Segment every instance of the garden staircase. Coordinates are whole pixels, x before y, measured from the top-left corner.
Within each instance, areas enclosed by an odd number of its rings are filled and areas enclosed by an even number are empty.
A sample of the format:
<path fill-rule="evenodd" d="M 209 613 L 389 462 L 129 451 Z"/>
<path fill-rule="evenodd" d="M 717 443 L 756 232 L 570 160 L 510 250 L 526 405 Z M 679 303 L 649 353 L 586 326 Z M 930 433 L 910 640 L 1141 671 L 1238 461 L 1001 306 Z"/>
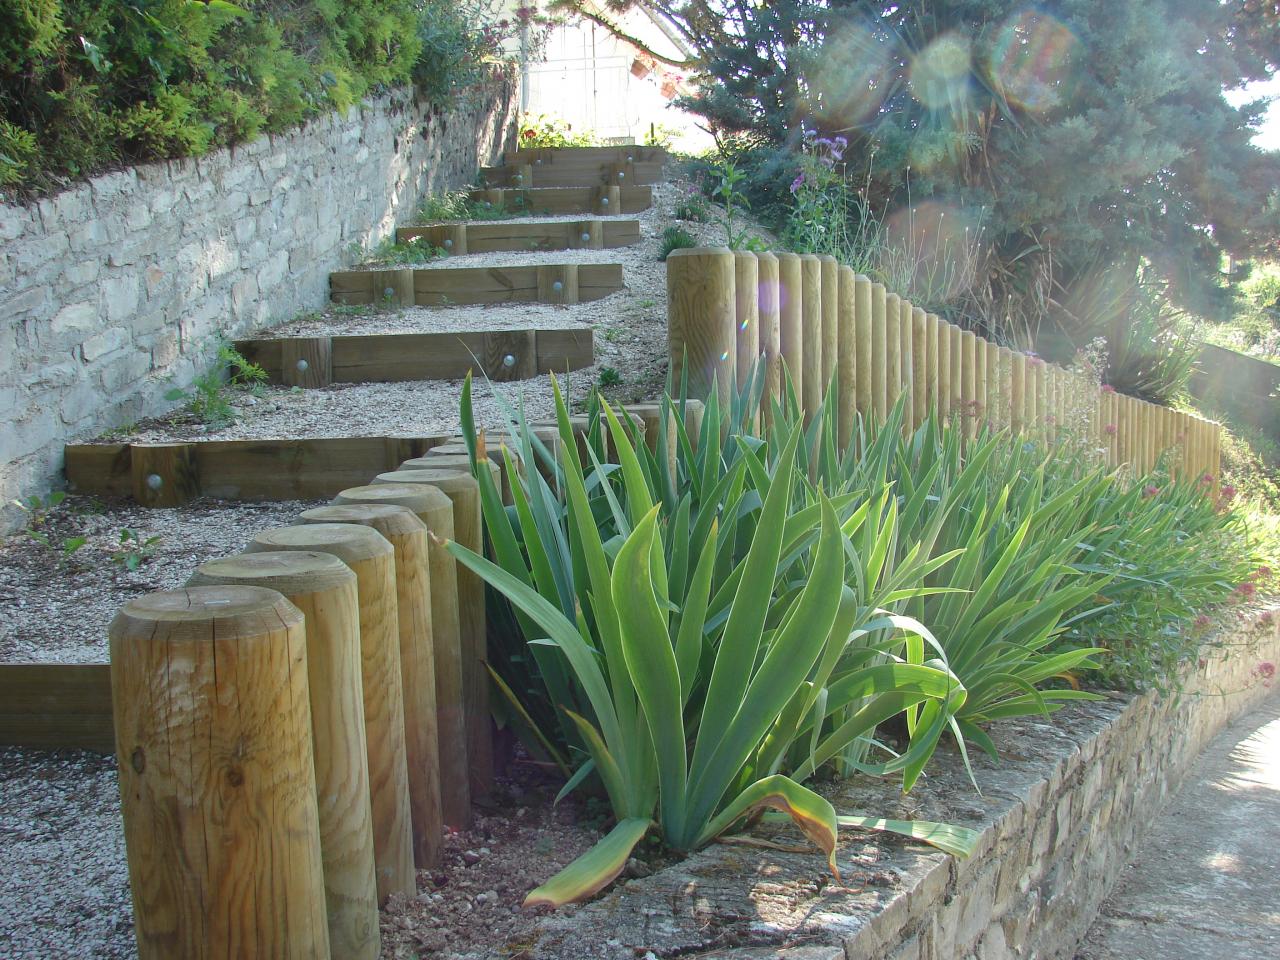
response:
<path fill-rule="evenodd" d="M 622 264 L 550 257 L 557 251 L 611 250 L 640 242 L 640 221 L 619 216 L 647 209 L 652 203 L 652 184 L 660 178 L 666 153 L 658 148 L 628 147 L 519 150 L 503 157 L 503 164 L 481 171 L 487 186 L 470 195 L 486 211 L 511 212 L 513 219 L 407 225 L 396 230 L 398 244 L 420 243 L 447 256 L 444 261 L 424 265 L 334 272 L 330 276 L 331 299 L 338 304 L 400 310 L 470 305 L 552 304 L 567 308 L 609 296 L 625 288 Z M 335 383 L 456 380 L 473 371 L 493 381 L 523 380 L 550 372 L 563 373 L 591 366 L 595 358 L 591 326 L 573 323 L 570 312 L 562 329 L 521 329 L 498 323 L 493 330 L 433 331 L 425 323 L 421 332 L 264 338 L 239 341 L 236 348 L 267 371 L 272 381 L 300 388 L 326 387 Z M 581 219 L 521 218 L 523 212 L 557 216 L 581 214 Z M 489 255 L 486 266 L 468 266 L 467 257 Z M 514 254 L 496 265 L 492 255 Z"/>

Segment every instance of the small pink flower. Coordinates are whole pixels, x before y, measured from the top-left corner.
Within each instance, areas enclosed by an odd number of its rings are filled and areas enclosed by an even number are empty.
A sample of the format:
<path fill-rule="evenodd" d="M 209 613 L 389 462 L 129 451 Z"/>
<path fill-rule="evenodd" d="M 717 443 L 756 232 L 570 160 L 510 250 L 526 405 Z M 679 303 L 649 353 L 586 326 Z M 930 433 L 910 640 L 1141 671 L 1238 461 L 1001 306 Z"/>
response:
<path fill-rule="evenodd" d="M 1257 591 L 1256 585 L 1250 581 L 1245 581 L 1237 586 L 1233 592 L 1241 598 L 1246 599 L 1254 597 Z"/>
<path fill-rule="evenodd" d="M 1265 611 L 1258 617 L 1258 623 L 1263 626 L 1270 627 L 1274 624 L 1274 616 L 1272 611 Z"/>
<path fill-rule="evenodd" d="M 1235 487 L 1229 484 L 1221 486 L 1220 491 L 1220 497 L 1224 502 L 1232 500 L 1235 496 L 1237 491 Z"/>
<path fill-rule="evenodd" d="M 1212 475 L 1208 473 L 1204 473 L 1200 478 L 1199 483 L 1202 485 L 1210 485 L 1215 481 Z"/>
<path fill-rule="evenodd" d="M 1104 426 L 1104 433 L 1109 436 L 1114 436 L 1117 432 L 1117 425 L 1113 423 L 1109 423 Z"/>
<path fill-rule="evenodd" d="M 1102 384 L 1100 390 L 1104 393 L 1114 393 L 1116 392 L 1115 388 L 1111 385 L 1107 384 Z"/>
<path fill-rule="evenodd" d="M 1274 663 L 1267 661 L 1259 663 L 1253 671 L 1254 675 L 1265 681 L 1271 681 L 1275 676 L 1276 672 L 1276 668 Z"/>
<path fill-rule="evenodd" d="M 1056 423 L 1056 419 L 1055 415 L 1051 414 L 1047 414 L 1044 418 L 1046 424 L 1052 425 Z"/>
<path fill-rule="evenodd" d="M 1207 615 L 1202 613 L 1197 616 L 1193 622 L 1193 626 L 1196 630 L 1201 631 L 1208 629 L 1211 626 L 1212 622 L 1211 618 Z"/>
<path fill-rule="evenodd" d="M 1160 492 L 1158 487 L 1153 485 L 1147 485 L 1143 490 L 1143 496 L 1147 498 L 1154 497 Z"/>
<path fill-rule="evenodd" d="M 1265 565 L 1258 567 L 1254 574 L 1254 580 L 1268 580 L 1272 575 L 1273 571 L 1269 566 Z"/>

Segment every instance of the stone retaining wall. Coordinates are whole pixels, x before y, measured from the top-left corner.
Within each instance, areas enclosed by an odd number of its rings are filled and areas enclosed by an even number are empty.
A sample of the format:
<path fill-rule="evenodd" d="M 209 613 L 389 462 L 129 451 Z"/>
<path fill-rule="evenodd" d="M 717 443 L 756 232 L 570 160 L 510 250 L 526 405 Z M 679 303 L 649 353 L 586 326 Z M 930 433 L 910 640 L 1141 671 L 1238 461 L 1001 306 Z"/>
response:
<path fill-rule="evenodd" d="M 838 810 L 962 823 L 983 832 L 977 854 L 962 861 L 908 842 L 847 835 L 838 852 L 841 882 L 825 874 L 819 854 L 716 845 L 649 877 L 627 880 L 596 902 L 551 916 L 526 956 L 562 960 L 601 957 L 701 957 L 734 960 L 1002 960 L 1010 958 L 1070 958 L 1141 839 L 1205 746 L 1225 725 L 1272 693 L 1259 666 L 1280 659 L 1279 613 L 1272 611 L 1270 624 L 1249 618 L 1207 651 L 1179 697 L 1123 696 L 1063 709 L 1051 725 L 1040 720 L 1003 723 L 996 738 L 1003 755 L 999 765 L 975 759 L 976 794 L 956 756 L 940 755 L 923 783 L 905 803 L 887 784 L 847 785 L 828 791 Z M 757 836 L 795 846 L 796 833 Z"/>
<path fill-rule="evenodd" d="M 319 307 L 327 298 L 329 272 L 351 263 L 355 249 L 375 244 L 408 219 L 425 193 L 469 185 L 480 166 L 496 159 L 514 112 L 514 82 L 504 77 L 446 113 L 404 91 L 369 100 L 344 114 L 326 114 L 295 130 L 197 158 L 155 163 L 99 176 L 29 206 L 0 204 L 0 504 L 50 483 L 59 468 L 63 442 L 161 412 L 168 388 L 186 385 L 208 365 L 215 335 L 238 336 Z"/>

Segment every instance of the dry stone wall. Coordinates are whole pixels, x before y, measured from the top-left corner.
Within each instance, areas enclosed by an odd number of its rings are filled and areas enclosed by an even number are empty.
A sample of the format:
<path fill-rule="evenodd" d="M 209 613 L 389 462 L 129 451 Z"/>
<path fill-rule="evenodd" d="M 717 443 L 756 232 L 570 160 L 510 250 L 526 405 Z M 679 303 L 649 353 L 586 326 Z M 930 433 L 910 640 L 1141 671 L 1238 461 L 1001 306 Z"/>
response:
<path fill-rule="evenodd" d="M 623 881 L 598 900 L 551 915 L 535 933 L 526 955 L 537 960 L 605 960 L 622 956 L 708 958 L 719 960 L 1070 960 L 1110 890 L 1204 747 L 1232 720 L 1274 694 L 1269 679 L 1280 656 L 1280 608 L 1247 615 L 1204 648 L 1202 659 L 1188 669 L 1181 695 L 1115 695 L 1101 702 L 1070 705 L 1048 722 L 1038 718 L 1003 722 L 996 738 L 1002 754 L 999 764 L 974 756 L 978 795 L 954 753 L 940 751 L 907 802 L 886 783 L 827 785 L 837 809 L 879 816 L 950 821 L 981 832 L 976 854 L 960 861 L 921 845 L 845 832 L 836 856 L 842 878 L 828 876 L 816 851 L 787 852 L 767 847 L 714 845 L 663 871 Z M 794 829 L 755 837 L 790 849 L 798 843 Z"/>
<path fill-rule="evenodd" d="M 64 442 L 161 412 L 169 388 L 188 385 L 208 364 L 216 335 L 239 336 L 316 308 L 327 299 L 329 272 L 351 263 L 355 250 L 379 242 L 409 217 L 425 193 L 467 186 L 480 165 L 494 162 L 514 114 L 514 84 L 503 77 L 447 112 L 402 91 L 369 100 L 343 114 L 324 115 L 295 130 L 199 158 L 161 162 L 106 174 L 33 204 L 0 204 L 0 504 L 55 482 Z M 11 523 L 16 512 L 9 508 L 0 518 Z"/>

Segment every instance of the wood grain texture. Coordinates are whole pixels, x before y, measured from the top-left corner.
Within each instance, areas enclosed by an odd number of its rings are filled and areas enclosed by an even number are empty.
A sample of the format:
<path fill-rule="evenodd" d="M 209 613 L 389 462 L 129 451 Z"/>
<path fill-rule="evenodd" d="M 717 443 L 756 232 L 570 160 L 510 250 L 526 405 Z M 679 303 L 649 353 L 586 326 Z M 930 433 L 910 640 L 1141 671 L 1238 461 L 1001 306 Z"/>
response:
<path fill-rule="evenodd" d="M 378 925 L 372 821 L 362 690 L 357 582 L 354 573 L 339 558 L 322 552 L 274 552 L 238 555 L 202 563 L 188 580 L 188 587 L 223 586 L 259 587 L 279 592 L 304 615 L 306 662 L 325 900 L 332 958 L 377 958 L 380 944 Z"/>
<path fill-rule="evenodd" d="M 495 382 L 508 382 L 529 379 L 539 374 L 538 365 L 536 333 L 532 330 L 489 331 L 483 335 L 483 348 L 482 359 L 484 372 L 488 379 Z"/>
<path fill-rule="evenodd" d="M 477 202 L 488 203 L 494 208 L 504 208 L 516 214 L 529 213 L 536 215 L 591 214 L 602 216 L 639 213 L 652 206 L 653 195 L 651 185 L 632 186 L 540 188 L 520 190 L 512 189 L 485 189 L 472 191 L 469 196 Z M 602 202 L 606 199 L 610 200 L 609 205 Z"/>
<path fill-rule="evenodd" d="M 470 763 L 470 786 L 473 799 L 489 796 L 493 785 L 492 727 L 489 708 L 489 678 L 485 665 L 488 661 L 485 582 L 469 569 L 459 566 L 456 575 L 462 660 L 462 680 L 466 718 L 467 752 Z M 452 501 L 454 536 L 458 543 L 483 556 L 484 550 L 479 485 L 468 469 L 446 468 L 419 468 L 411 470 L 404 469 L 378 474 L 373 484 L 421 484 L 437 488 Z"/>
<path fill-rule="evenodd" d="M 735 346 L 735 262 L 733 253 L 725 246 L 674 250 L 667 259 L 668 322 L 671 371 L 677 385 L 687 376 L 689 396 L 699 399 L 707 397 L 712 389 L 716 389 L 723 409 L 727 409 L 734 378 Z"/>
<path fill-rule="evenodd" d="M 976 336 L 970 331 L 961 331 L 959 340 L 960 346 L 960 364 L 961 378 L 959 391 L 960 395 L 963 427 L 966 436 L 972 436 L 976 430 L 978 401 L 977 397 L 976 360 Z"/>
<path fill-rule="evenodd" d="M 134 498 L 140 505 L 152 507 L 172 507 L 181 505 L 200 495 L 201 482 L 195 447 L 189 442 L 132 444 L 130 453 L 131 491 Z"/>
<path fill-rule="evenodd" d="M 591 366 L 595 362 L 594 353 L 593 332 L 590 327 L 564 329 L 539 329 L 534 331 L 537 373 L 563 373 Z"/>
<path fill-rule="evenodd" d="M 413 830 L 414 864 L 419 869 L 434 867 L 440 862 L 443 827 L 439 763 L 434 644 L 431 611 L 431 586 L 428 560 L 429 536 L 426 525 L 407 507 L 388 504 L 343 504 L 314 508 L 299 515 L 301 523 L 348 523 L 371 527 L 389 541 L 394 548 L 401 676 L 410 805 Z"/>
<path fill-rule="evenodd" d="M 782 363 L 780 341 L 780 327 L 779 264 L 778 257 L 770 252 L 763 252 L 757 255 L 757 265 L 759 281 L 758 309 L 759 313 L 759 348 L 764 378 L 762 400 L 762 409 L 766 417 L 769 415 L 771 399 L 780 397 L 781 371 Z"/>
<path fill-rule="evenodd" d="M 538 302 L 561 305 L 573 305 L 580 301 L 578 264 L 551 264 L 536 267 L 537 296 Z"/>
<path fill-rule="evenodd" d="M 903 430 L 908 433 L 914 428 L 915 420 L 914 399 L 915 395 L 914 378 L 914 347 L 912 321 L 912 304 L 903 298 L 899 303 L 900 371 L 901 391 L 904 405 Z"/>
<path fill-rule="evenodd" d="M 60 663 L 0 663 L 0 746 L 19 746 L 40 749 L 84 749 L 111 754 L 115 748 L 109 665 L 105 663 L 68 664 Z"/>
<path fill-rule="evenodd" d="M 952 380 L 951 341 L 948 324 L 938 316 L 930 314 L 930 318 L 936 329 L 936 338 L 937 374 L 935 400 L 940 423 L 946 424 L 951 417 L 953 405 L 952 401 L 953 391 Z"/>
<path fill-rule="evenodd" d="M 280 340 L 280 380 L 284 385 L 305 388 L 317 388 L 329 386 L 332 381 L 332 344 L 330 336 L 289 338 Z"/>
<path fill-rule="evenodd" d="M 876 422 L 882 422 L 886 416 L 889 408 L 886 314 L 887 293 L 883 284 L 875 283 L 871 287 L 870 355 L 872 391 L 872 410 Z"/>
<path fill-rule="evenodd" d="M 851 267 L 840 266 L 838 272 L 837 310 L 836 377 L 838 394 L 837 413 L 838 438 L 842 449 L 848 445 L 856 423 L 856 336 L 855 329 L 856 275 Z"/>
<path fill-rule="evenodd" d="M 452 501 L 442 492 L 433 486 L 410 484 L 376 484 L 358 486 L 339 492 L 334 504 L 382 504 L 406 507 L 422 521 L 429 533 L 428 555 L 437 721 L 441 803 L 444 822 L 454 829 L 467 829 L 471 823 L 470 782 L 462 669 L 462 656 L 456 562 L 442 544 L 454 537 Z"/>
<path fill-rule="evenodd" d="M 415 893 L 412 834 L 399 647 L 399 633 L 394 552 L 392 545 L 373 529 L 352 524 L 329 523 L 277 528 L 258 533 L 248 546 L 248 552 L 301 550 L 334 554 L 351 568 L 357 579 L 361 652 L 361 668 L 378 899 L 382 905 L 393 892 L 411 896 Z"/>
<path fill-rule="evenodd" d="M 872 367 L 872 307 L 873 293 L 870 279 L 862 275 L 856 275 L 854 290 L 854 352 L 855 372 L 854 376 L 856 408 L 864 419 L 871 417 L 874 411 L 874 393 Z"/>
<path fill-rule="evenodd" d="M 143 960 L 244 957 L 325 959 L 330 956 L 307 688 L 306 640 L 302 613 L 275 591 L 237 586 L 178 590 L 136 597 L 124 606 L 108 628 L 119 780 L 138 955 Z"/>
<path fill-rule="evenodd" d="M 821 380 L 824 398 L 827 391 L 833 389 L 838 361 L 839 266 L 834 257 L 824 255 L 819 257 L 821 278 Z"/>
<path fill-rule="evenodd" d="M 735 279 L 735 389 L 742 390 L 748 382 L 760 353 L 760 282 L 759 261 L 756 254 L 746 251 L 734 251 Z"/>
<path fill-rule="evenodd" d="M 912 373 L 914 425 L 918 427 L 929 417 L 929 394 L 932 378 L 929 363 L 930 347 L 927 316 L 923 308 L 913 306 L 911 310 L 911 336 L 913 345 L 912 362 Z"/>
<path fill-rule="evenodd" d="M 800 255 L 801 273 L 801 341 L 800 346 L 801 388 L 800 397 L 806 425 L 819 413 L 824 392 L 822 351 L 823 335 L 822 266 L 817 256 L 810 254 Z"/>
<path fill-rule="evenodd" d="M 884 357 L 886 403 L 884 417 L 899 402 L 903 392 L 902 377 L 902 356 L 901 299 L 899 295 L 888 292 L 885 301 L 885 334 Z"/>
<path fill-rule="evenodd" d="M 779 267 L 779 341 L 784 377 L 781 382 L 779 396 L 784 399 L 788 390 L 793 392 L 798 403 L 803 401 L 803 272 L 799 256 L 792 253 L 779 252 L 777 256 Z"/>

